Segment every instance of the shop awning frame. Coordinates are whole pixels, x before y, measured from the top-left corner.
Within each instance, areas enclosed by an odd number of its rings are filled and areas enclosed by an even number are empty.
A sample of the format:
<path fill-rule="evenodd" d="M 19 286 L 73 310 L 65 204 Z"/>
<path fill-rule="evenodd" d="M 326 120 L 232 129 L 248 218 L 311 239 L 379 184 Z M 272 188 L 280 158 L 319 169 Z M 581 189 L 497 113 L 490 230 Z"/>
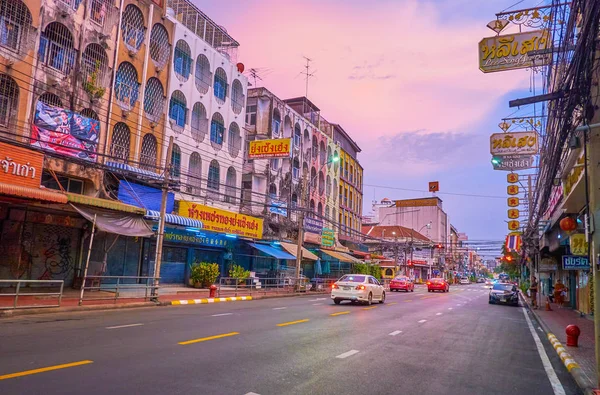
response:
<path fill-rule="evenodd" d="M 296 258 L 297 256 L 297 245 L 290 243 L 284 242 L 280 242 L 280 244 L 285 250 Z M 316 261 L 320 259 L 319 257 L 304 247 L 302 247 L 302 258 L 304 259 Z"/>
<path fill-rule="evenodd" d="M 69 203 L 73 203 L 81 205 L 96 207 L 109 210 L 143 215 L 147 212 L 145 209 L 135 206 L 116 201 L 72 193 L 67 193 L 66 195 Z"/>
<path fill-rule="evenodd" d="M 162 175 L 146 170 L 139 168 L 124 163 L 108 161 L 104 164 L 107 166 L 120 171 L 124 171 L 129 173 L 159 181 L 161 181 L 165 178 Z"/>
<path fill-rule="evenodd" d="M 363 262 L 345 253 L 336 251 L 330 250 L 321 249 L 320 251 L 342 262 L 349 263 L 363 263 Z"/>
<path fill-rule="evenodd" d="M 248 245 L 260 251 L 277 259 L 292 260 L 296 260 L 296 257 L 283 250 L 276 248 L 266 244 L 254 243 L 248 243 Z"/>
<path fill-rule="evenodd" d="M 169 224 L 183 226 L 192 228 L 203 229 L 203 225 L 202 221 L 190 218 L 172 214 L 165 214 L 165 222 Z M 160 212 L 153 210 L 146 210 L 145 213 L 145 217 L 152 220 L 157 221 L 160 219 Z"/>
<path fill-rule="evenodd" d="M 0 183 L 0 195 L 7 195 L 13 197 L 44 201 L 48 202 L 65 204 L 68 202 L 67 195 L 63 193 L 49 190 L 47 189 L 36 188 L 21 186 L 5 183 Z"/>

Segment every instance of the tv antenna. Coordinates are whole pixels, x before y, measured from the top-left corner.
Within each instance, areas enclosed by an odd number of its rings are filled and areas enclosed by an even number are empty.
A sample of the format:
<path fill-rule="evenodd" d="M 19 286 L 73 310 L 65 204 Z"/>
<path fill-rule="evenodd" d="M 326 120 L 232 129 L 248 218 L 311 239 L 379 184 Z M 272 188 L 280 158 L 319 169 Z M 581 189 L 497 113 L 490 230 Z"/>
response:
<path fill-rule="evenodd" d="M 254 83 L 253 86 L 256 87 L 257 85 L 257 80 L 259 81 L 263 81 L 263 77 L 265 77 L 270 74 L 271 74 L 272 70 L 268 68 L 251 68 L 246 71 L 249 78 L 253 79 Z"/>
<path fill-rule="evenodd" d="M 304 75 L 305 79 L 306 86 L 305 91 L 305 97 L 308 98 L 308 92 L 309 82 L 310 78 L 314 77 L 316 73 L 317 70 L 311 70 L 310 65 L 310 63 L 314 60 L 303 55 L 303 57 L 306 61 L 306 65 L 304 66 L 305 70 L 305 71 L 301 72 L 302 75 Z"/>

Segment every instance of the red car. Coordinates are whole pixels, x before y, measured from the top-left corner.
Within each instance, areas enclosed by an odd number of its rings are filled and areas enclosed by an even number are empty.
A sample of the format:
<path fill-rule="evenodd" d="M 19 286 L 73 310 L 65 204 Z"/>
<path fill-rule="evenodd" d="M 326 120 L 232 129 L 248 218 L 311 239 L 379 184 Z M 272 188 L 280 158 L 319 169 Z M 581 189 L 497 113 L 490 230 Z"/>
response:
<path fill-rule="evenodd" d="M 390 287 L 390 291 L 398 291 L 403 290 L 406 292 L 414 292 L 414 284 L 410 278 L 402 276 L 399 276 L 391 280 L 389 287 Z"/>
<path fill-rule="evenodd" d="M 441 278 L 435 278 L 428 280 L 427 283 L 428 292 L 438 291 L 447 292 L 449 291 L 449 284 L 445 279 Z"/>

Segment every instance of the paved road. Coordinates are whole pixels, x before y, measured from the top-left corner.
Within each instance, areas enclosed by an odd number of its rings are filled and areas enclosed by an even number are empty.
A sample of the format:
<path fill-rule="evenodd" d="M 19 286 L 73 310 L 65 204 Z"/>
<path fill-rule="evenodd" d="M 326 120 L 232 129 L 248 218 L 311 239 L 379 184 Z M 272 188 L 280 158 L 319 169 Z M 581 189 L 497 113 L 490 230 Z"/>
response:
<path fill-rule="evenodd" d="M 578 389 L 541 332 L 539 336 L 550 362 L 545 368 L 522 308 L 487 305 L 487 291 L 480 284 L 452 287 L 450 293 L 429 294 L 421 287 L 413 293 L 388 293 L 387 303 L 369 308 L 342 303 L 339 307 L 324 297 L 298 297 L 204 305 L 23 317 L 0 321 L 0 394 L 193 394 L 210 393 L 228 395 L 262 394 L 528 394 L 579 394 Z M 553 388 L 548 373 L 557 375 Z M 35 372 L 46 367 L 53 370 Z"/>

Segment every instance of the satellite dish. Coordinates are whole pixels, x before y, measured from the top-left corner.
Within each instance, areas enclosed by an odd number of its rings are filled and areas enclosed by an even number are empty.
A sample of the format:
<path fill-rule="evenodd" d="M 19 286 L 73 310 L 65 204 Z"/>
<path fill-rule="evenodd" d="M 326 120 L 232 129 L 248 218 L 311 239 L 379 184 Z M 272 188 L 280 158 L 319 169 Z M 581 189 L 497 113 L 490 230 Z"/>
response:
<path fill-rule="evenodd" d="M 243 73 L 245 69 L 245 67 L 243 63 L 237 63 L 237 69 L 239 73 Z"/>

